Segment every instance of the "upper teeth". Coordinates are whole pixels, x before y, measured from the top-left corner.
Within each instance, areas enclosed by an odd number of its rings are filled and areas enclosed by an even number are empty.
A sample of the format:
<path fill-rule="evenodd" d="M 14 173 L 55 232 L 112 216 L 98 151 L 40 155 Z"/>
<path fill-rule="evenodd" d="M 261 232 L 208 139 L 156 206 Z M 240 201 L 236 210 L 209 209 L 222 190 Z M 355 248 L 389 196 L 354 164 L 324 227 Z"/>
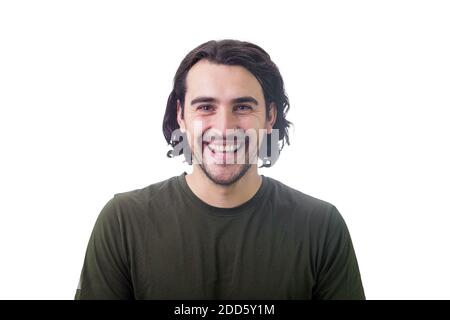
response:
<path fill-rule="evenodd" d="M 241 144 L 238 143 L 237 145 L 233 144 L 228 144 L 224 146 L 223 144 L 218 144 L 210 143 L 208 146 L 209 148 L 215 152 L 233 152 L 240 148 Z"/>

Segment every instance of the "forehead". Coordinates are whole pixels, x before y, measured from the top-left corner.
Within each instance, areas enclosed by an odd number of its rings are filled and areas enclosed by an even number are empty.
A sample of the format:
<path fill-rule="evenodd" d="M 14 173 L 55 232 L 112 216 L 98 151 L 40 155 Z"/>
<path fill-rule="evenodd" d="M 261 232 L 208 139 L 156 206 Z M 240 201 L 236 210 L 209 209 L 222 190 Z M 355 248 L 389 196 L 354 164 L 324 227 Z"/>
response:
<path fill-rule="evenodd" d="M 258 100 L 263 99 L 263 93 L 262 88 L 255 76 L 242 66 L 232 66 L 213 63 L 206 60 L 201 60 L 192 67 L 189 71 L 186 78 L 186 84 L 187 88 L 186 95 L 191 97 L 195 96 L 204 95 L 212 96 L 225 99 L 229 98 L 231 99 L 237 96 L 253 95 Z"/>

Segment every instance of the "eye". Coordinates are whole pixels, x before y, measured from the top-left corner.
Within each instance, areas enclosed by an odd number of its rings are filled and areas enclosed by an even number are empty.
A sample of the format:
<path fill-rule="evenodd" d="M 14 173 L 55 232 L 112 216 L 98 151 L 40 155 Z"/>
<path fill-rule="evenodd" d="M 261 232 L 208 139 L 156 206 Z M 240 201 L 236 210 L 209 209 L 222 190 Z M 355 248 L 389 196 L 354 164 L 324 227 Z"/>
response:
<path fill-rule="evenodd" d="M 211 105 L 202 105 L 198 107 L 197 106 L 197 110 L 204 111 L 209 111 L 213 108 L 212 107 Z"/>
<path fill-rule="evenodd" d="M 239 105 L 234 108 L 238 111 L 243 111 L 252 110 L 253 108 L 251 106 L 247 105 Z"/>

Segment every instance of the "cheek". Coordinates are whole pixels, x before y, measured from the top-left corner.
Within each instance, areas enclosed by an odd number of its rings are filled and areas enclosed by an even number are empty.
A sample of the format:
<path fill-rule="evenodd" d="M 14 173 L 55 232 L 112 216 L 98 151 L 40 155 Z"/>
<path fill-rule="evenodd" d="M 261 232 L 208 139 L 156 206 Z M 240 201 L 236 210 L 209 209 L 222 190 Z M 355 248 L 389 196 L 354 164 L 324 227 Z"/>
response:
<path fill-rule="evenodd" d="M 252 114 L 248 115 L 241 115 L 235 123 L 238 127 L 245 130 L 250 129 L 261 129 L 265 128 L 265 121 L 264 114 Z M 199 126 L 201 133 L 205 132 L 205 130 L 216 127 L 216 122 L 214 117 L 193 116 L 193 117 L 186 118 L 186 125 L 189 132 L 193 135 L 195 126 Z"/>
<path fill-rule="evenodd" d="M 192 150 L 196 150 L 201 148 L 202 143 L 202 139 L 206 126 L 205 122 L 197 119 L 191 119 L 186 123 L 187 129 L 187 136 L 189 145 L 191 149 Z"/>
<path fill-rule="evenodd" d="M 253 128 L 256 129 L 260 129 L 265 127 L 265 124 L 264 117 L 262 117 L 258 115 L 250 115 L 246 117 L 243 117 L 239 123 L 240 127 L 244 129 L 249 129 Z"/>

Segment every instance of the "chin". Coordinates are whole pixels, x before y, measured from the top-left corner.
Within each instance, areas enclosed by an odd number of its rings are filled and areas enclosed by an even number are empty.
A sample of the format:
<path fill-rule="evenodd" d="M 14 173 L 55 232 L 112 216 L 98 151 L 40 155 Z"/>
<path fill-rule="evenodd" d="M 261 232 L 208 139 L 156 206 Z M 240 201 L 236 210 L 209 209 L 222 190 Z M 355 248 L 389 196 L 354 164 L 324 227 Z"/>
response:
<path fill-rule="evenodd" d="M 240 180 L 246 173 L 251 166 L 251 165 L 247 164 L 235 165 L 224 165 L 226 166 L 216 165 L 212 164 L 212 165 L 200 166 L 208 178 L 213 182 L 220 185 L 231 185 Z"/>

